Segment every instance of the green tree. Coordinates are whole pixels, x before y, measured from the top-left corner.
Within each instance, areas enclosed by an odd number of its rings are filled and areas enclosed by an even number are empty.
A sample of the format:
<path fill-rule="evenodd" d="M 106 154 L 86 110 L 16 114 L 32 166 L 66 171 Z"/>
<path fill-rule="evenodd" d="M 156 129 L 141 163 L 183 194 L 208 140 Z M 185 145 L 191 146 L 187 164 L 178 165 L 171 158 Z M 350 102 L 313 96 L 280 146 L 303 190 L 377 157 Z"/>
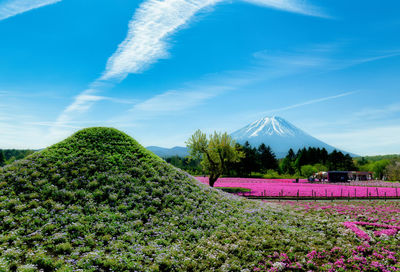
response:
<path fill-rule="evenodd" d="M 289 174 L 292 175 L 296 173 L 296 168 L 295 170 L 294 162 L 290 161 L 288 158 L 284 158 L 281 162 L 280 165 L 280 169 L 281 173 Z"/>
<path fill-rule="evenodd" d="M 318 163 L 319 164 L 315 164 L 314 167 L 316 168 L 317 172 L 324 172 L 328 171 L 328 169 L 325 165 Z"/>
<path fill-rule="evenodd" d="M 5 164 L 5 158 L 2 150 L 0 150 L 0 167 L 4 166 Z"/>
<path fill-rule="evenodd" d="M 304 147 L 302 150 L 298 150 L 295 162 L 294 161 L 294 165 L 297 171 L 300 172 L 301 172 L 301 168 L 302 166 L 307 164 L 308 158 L 307 150 Z"/>
<path fill-rule="evenodd" d="M 290 149 L 288 152 L 287 156 L 281 161 L 280 165 L 280 169 L 281 173 L 284 173 L 292 175 L 295 173 L 294 164 L 296 157 L 295 153 L 294 153 L 293 149 Z"/>
<path fill-rule="evenodd" d="M 390 164 L 386 166 L 385 172 L 389 180 L 394 181 L 400 181 L 400 161 L 397 161 L 393 160 Z"/>
<path fill-rule="evenodd" d="M 321 151 L 320 156 L 320 162 L 324 165 L 326 165 L 328 158 L 329 155 L 327 150 L 324 147 Z"/>
<path fill-rule="evenodd" d="M 319 171 L 318 170 L 315 166 L 309 165 L 305 165 L 301 166 L 301 173 L 304 177 L 308 177 L 307 178 L 311 176 L 315 173 Z"/>
<path fill-rule="evenodd" d="M 243 153 L 237 149 L 235 143 L 227 133 L 223 133 L 223 134 L 215 132 L 207 139 L 207 135 L 198 130 L 188 139 L 186 143 L 192 158 L 199 158 L 204 169 L 209 175 L 209 183 L 211 187 L 213 187 L 218 178 L 229 169 L 226 168 L 233 163 L 240 161 L 240 159 L 244 157 Z"/>
<path fill-rule="evenodd" d="M 361 158 L 361 159 L 357 161 L 357 163 L 359 166 L 363 166 L 369 163 L 369 161 L 364 157 Z"/>
<path fill-rule="evenodd" d="M 263 172 L 266 172 L 271 169 L 273 170 L 277 170 L 278 168 L 278 162 L 275 155 L 270 146 L 266 147 L 266 146 L 263 142 L 258 148 L 259 157 L 260 161 L 260 167 Z"/>
<path fill-rule="evenodd" d="M 377 161 L 373 163 L 372 168 L 373 173 L 374 171 L 374 177 L 379 179 L 383 179 L 383 175 L 384 177 L 386 167 L 390 164 L 390 161 L 388 160 L 380 160 L 382 161 Z"/>

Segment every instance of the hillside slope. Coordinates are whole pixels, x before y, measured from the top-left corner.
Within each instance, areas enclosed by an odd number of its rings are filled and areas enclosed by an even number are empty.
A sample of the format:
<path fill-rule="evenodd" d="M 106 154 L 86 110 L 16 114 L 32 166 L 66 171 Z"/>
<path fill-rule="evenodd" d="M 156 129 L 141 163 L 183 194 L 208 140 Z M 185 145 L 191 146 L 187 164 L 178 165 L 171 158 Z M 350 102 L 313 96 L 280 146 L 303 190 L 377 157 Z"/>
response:
<path fill-rule="evenodd" d="M 284 249 L 291 247 L 293 251 L 302 254 L 315 247 L 306 237 L 311 233 L 319 241 L 324 241 L 329 236 L 334 236 L 336 241 L 341 241 L 338 229 L 271 210 L 266 205 L 241 199 L 204 186 L 183 172 L 173 167 L 148 151 L 127 135 L 114 129 L 106 128 L 90 128 L 78 132 L 67 139 L 51 147 L 31 155 L 25 159 L 0 169 L 0 270 L 35 271 L 39 269 L 46 271 L 74 271 L 81 269 L 88 271 L 239 271 L 243 269 L 251 270 L 259 261 L 279 248 Z"/>

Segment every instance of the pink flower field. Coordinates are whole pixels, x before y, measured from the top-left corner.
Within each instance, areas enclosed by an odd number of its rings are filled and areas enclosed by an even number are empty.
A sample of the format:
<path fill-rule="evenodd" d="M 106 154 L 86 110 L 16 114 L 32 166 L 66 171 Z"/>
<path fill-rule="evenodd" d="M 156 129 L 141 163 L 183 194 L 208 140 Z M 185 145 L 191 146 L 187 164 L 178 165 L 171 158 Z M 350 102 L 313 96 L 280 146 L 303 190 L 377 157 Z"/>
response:
<path fill-rule="evenodd" d="M 305 211 L 306 213 L 310 213 L 314 211 L 322 211 L 328 214 L 344 216 L 351 220 L 341 223 L 346 227 L 350 229 L 361 239 L 369 242 L 370 238 L 368 234 L 359 227 L 364 227 L 379 229 L 372 232 L 376 236 L 381 236 L 383 235 L 392 236 L 396 234 L 400 231 L 400 209 L 398 203 L 392 202 L 384 205 L 381 203 L 377 203 L 366 205 L 356 202 L 351 204 L 345 203 L 328 204 L 311 202 L 303 203 L 289 201 L 284 203 Z"/>
<path fill-rule="evenodd" d="M 304 258 L 297 258 L 292 254 L 291 249 L 274 253 L 268 256 L 264 262 L 260 262 L 254 271 L 327 271 L 331 272 L 340 271 L 380 271 L 385 272 L 400 271 L 399 255 L 400 223 L 400 201 L 373 201 L 366 205 L 364 201 L 341 201 L 333 203 L 319 202 L 303 202 L 287 201 L 279 202 L 264 201 L 268 203 L 278 205 L 293 210 L 301 216 L 314 219 L 315 222 L 329 222 L 329 224 L 337 224 L 338 229 L 345 228 L 333 236 L 332 249 L 325 249 L 311 248 Z M 337 240 L 345 238 L 346 242 Z M 351 237 L 357 239 L 352 241 Z"/>
<path fill-rule="evenodd" d="M 294 180 L 288 179 L 270 179 L 248 178 L 221 178 L 215 183 L 215 187 L 239 187 L 251 189 L 251 193 L 245 193 L 255 196 L 277 197 L 281 196 L 286 197 L 365 197 L 400 197 L 400 187 L 396 184 L 390 184 L 394 187 L 368 186 L 368 182 L 345 185 L 344 184 L 310 183 L 306 180 L 300 180 L 299 183 L 294 183 Z M 201 183 L 208 184 L 208 177 L 196 177 Z"/>

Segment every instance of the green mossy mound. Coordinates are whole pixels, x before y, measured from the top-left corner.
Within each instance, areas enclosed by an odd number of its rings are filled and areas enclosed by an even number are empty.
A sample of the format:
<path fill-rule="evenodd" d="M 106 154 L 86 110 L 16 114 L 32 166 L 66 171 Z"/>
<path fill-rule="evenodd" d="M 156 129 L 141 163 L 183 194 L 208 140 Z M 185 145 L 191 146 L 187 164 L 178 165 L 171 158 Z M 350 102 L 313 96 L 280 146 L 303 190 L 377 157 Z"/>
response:
<path fill-rule="evenodd" d="M 173 167 L 145 149 L 129 136 L 117 130 L 109 128 L 89 128 L 78 132 L 60 143 L 0 169 L 0 271 L 29 271 L 44 270 L 75 271 L 79 269 L 90 271 L 205 271 L 213 270 L 238 271 L 246 268 L 251 270 L 258 261 L 277 247 L 290 247 L 289 242 L 275 239 L 276 235 L 290 237 L 293 233 L 287 233 L 291 228 L 288 219 L 258 203 L 247 201 L 204 186 L 183 172 Z M 293 236 L 290 241 L 306 253 L 309 245 Z M 311 223 L 304 232 L 310 233 Z"/>

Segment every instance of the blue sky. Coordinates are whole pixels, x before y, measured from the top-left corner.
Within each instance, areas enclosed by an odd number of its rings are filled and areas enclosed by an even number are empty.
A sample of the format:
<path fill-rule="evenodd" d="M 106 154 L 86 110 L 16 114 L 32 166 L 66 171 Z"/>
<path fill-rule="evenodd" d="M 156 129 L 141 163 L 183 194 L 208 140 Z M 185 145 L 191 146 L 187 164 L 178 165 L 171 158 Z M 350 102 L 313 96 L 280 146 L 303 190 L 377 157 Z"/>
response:
<path fill-rule="evenodd" d="M 127 132 L 145 146 L 154 145 L 169 147 L 180 145 L 198 128 L 206 132 L 219 131 L 232 132 L 259 118 L 271 115 L 279 115 L 316 137 L 336 147 L 361 155 L 387 154 L 400 153 L 400 35 L 399 0 L 388 0 L 380 3 L 370 0 L 363 1 L 333 0 L 244 0 L 240 1 L 208 0 L 146 0 L 142 1 L 122 0 L 0 0 L 0 148 L 42 148 L 55 143 L 82 128 L 90 126 L 112 126 Z"/>

